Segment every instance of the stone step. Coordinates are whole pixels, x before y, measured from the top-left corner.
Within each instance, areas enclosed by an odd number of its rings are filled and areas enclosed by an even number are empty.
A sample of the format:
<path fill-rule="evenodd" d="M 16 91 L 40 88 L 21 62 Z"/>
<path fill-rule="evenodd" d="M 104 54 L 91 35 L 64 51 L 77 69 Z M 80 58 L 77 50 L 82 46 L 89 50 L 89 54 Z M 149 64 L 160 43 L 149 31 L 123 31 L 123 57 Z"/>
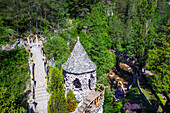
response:
<path fill-rule="evenodd" d="M 91 102 L 91 99 L 90 101 L 87 97 L 85 100 Z"/>
<path fill-rule="evenodd" d="M 46 90 L 37 90 L 39 91 L 35 91 L 35 95 L 39 94 L 48 93 Z"/>
<path fill-rule="evenodd" d="M 36 113 L 47 113 L 47 110 L 45 109 L 41 109 L 36 111 L 38 112 Z"/>
<path fill-rule="evenodd" d="M 46 90 L 45 86 L 40 86 L 42 87 L 35 87 L 35 91 L 37 91 Z"/>
<path fill-rule="evenodd" d="M 48 100 L 50 98 L 48 97 L 42 97 L 40 98 L 35 98 L 35 102 L 40 101 Z"/>
<path fill-rule="evenodd" d="M 84 108 L 83 107 L 79 107 L 78 110 L 80 113 L 83 113 L 84 112 Z"/>
<path fill-rule="evenodd" d="M 49 93 L 45 91 L 40 91 L 42 92 L 35 92 L 35 96 L 40 95 L 49 94 Z"/>
<path fill-rule="evenodd" d="M 86 104 L 84 104 L 80 105 L 84 108 L 86 107 Z"/>
<path fill-rule="evenodd" d="M 86 101 L 86 100 L 82 103 L 86 105 L 90 103 L 90 101 Z"/>
<path fill-rule="evenodd" d="M 35 98 L 38 98 L 49 97 L 49 94 L 48 93 L 44 93 L 44 94 L 35 95 Z"/>

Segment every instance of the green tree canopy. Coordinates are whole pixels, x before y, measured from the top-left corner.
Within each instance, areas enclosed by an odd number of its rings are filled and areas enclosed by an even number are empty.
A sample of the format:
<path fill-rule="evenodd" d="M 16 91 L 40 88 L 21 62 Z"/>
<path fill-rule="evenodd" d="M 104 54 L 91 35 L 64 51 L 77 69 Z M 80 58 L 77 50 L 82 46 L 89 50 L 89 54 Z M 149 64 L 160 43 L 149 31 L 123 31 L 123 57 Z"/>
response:
<path fill-rule="evenodd" d="M 28 82 L 29 74 L 28 56 L 28 52 L 26 51 L 24 47 L 17 47 L 16 49 L 9 51 L 4 51 L 0 50 L 0 60 L 1 58 L 0 65 L 0 103 L 1 103 L 0 107 L 0 111 L 3 113 L 11 113 L 20 112 L 24 112 L 28 111 L 23 107 L 27 107 L 27 104 L 23 102 L 26 101 L 27 101 L 26 96 L 27 96 L 24 91 Z M 26 106 L 23 106 L 24 105 Z"/>
<path fill-rule="evenodd" d="M 157 39 L 156 43 L 154 44 L 154 48 L 151 50 L 150 50 L 148 62 L 149 62 L 149 67 L 154 74 L 153 84 L 159 89 L 157 90 L 161 92 L 166 91 L 168 91 L 170 94 L 170 87 L 169 89 L 170 83 L 170 59 L 169 61 L 170 57 L 170 33 L 169 35 L 170 29 L 170 20 L 169 20 L 167 25 L 165 26 L 164 27 L 164 32 L 161 37 Z"/>
<path fill-rule="evenodd" d="M 54 57 L 56 63 L 55 63 L 57 68 L 61 69 L 61 65 L 64 63 L 65 63 L 69 56 L 69 49 L 67 45 L 65 40 L 61 37 L 59 36 L 55 36 L 57 37 L 53 37 L 53 39 L 49 39 L 44 45 L 44 50 L 46 54 L 48 60 L 49 59 L 53 57 Z"/>
<path fill-rule="evenodd" d="M 49 99 L 47 109 L 48 113 L 68 113 L 68 108 L 67 101 L 65 97 L 64 86 L 64 80 L 62 72 L 62 70 L 57 69 L 59 68 L 53 67 L 55 68 L 51 68 L 49 72 L 49 76 L 50 80 L 49 85 L 48 91 L 49 90 L 51 94 Z"/>

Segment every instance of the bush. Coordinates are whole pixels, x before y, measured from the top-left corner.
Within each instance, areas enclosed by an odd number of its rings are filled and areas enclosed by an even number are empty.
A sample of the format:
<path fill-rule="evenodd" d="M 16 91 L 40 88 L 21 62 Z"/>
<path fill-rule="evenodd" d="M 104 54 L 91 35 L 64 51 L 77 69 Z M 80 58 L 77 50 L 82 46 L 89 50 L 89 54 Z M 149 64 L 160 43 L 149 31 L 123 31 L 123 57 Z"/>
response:
<path fill-rule="evenodd" d="M 150 70 L 152 68 L 149 66 L 145 66 L 146 70 Z"/>
<path fill-rule="evenodd" d="M 75 96 L 75 95 L 71 89 L 70 88 L 67 94 L 68 110 L 68 112 L 70 112 L 75 111 L 75 110 L 77 106 L 77 102 Z"/>

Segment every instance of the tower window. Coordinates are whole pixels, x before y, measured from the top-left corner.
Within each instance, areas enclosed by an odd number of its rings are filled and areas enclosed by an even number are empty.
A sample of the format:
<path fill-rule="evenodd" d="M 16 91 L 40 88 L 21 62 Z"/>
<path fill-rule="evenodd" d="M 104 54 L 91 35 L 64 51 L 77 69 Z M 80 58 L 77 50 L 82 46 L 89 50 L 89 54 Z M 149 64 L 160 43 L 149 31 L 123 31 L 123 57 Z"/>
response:
<path fill-rule="evenodd" d="M 79 80 L 79 79 L 76 78 L 73 82 L 73 84 L 75 87 L 76 88 L 81 88 L 81 84 Z"/>

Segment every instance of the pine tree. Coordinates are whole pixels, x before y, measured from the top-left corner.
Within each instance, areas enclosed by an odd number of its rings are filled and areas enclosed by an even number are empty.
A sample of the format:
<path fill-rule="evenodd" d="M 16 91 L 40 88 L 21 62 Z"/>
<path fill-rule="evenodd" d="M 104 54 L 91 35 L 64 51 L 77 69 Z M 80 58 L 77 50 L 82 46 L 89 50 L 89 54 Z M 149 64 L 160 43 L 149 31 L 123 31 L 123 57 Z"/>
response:
<path fill-rule="evenodd" d="M 156 7 L 158 7 L 154 4 L 155 2 L 155 0 L 139 0 L 134 4 L 133 2 L 135 1 L 130 0 L 129 5 L 131 10 L 129 12 L 130 17 L 129 18 L 130 30 L 128 36 L 126 49 L 129 53 L 131 55 L 138 59 L 137 63 L 139 67 L 140 71 L 145 64 L 145 62 L 148 56 L 148 50 L 152 47 L 157 36 L 157 34 L 155 31 L 155 29 L 153 21 L 155 17 L 156 11 Z"/>
<path fill-rule="evenodd" d="M 154 75 L 154 78 L 151 80 L 155 81 L 153 83 L 157 88 L 159 92 L 161 92 L 166 91 L 170 93 L 170 87 L 169 89 L 170 83 L 170 76 L 169 78 L 170 72 L 170 60 L 169 62 L 170 56 L 170 33 L 169 35 L 170 30 L 169 25 L 170 27 L 170 20 L 169 20 L 167 25 L 165 26 L 164 27 L 164 31 L 161 37 L 157 39 L 156 43 L 154 45 L 154 49 L 151 50 L 149 54 L 149 58 L 148 60 L 149 64 L 149 68 L 153 71 Z"/>
<path fill-rule="evenodd" d="M 8 41 L 9 43 L 9 39 L 10 33 L 8 28 L 3 26 L 4 21 L 3 21 L 1 17 L 0 18 L 0 32 L 1 30 L 0 35 L 0 48 L 3 44 L 7 44 Z"/>
<path fill-rule="evenodd" d="M 49 87 L 48 91 L 49 90 L 51 94 L 49 99 L 47 109 L 48 113 L 67 113 L 68 111 L 68 107 L 67 102 L 65 97 L 64 86 L 64 80 L 62 72 L 62 70 L 57 69 L 59 68 L 53 67 L 55 68 L 51 68 L 49 72 L 50 81 L 49 83 Z"/>
<path fill-rule="evenodd" d="M 76 17 L 74 18 L 79 17 L 83 17 L 89 12 L 90 12 L 91 1 L 93 0 L 80 0 L 82 1 L 76 0 L 67 0 L 68 7 L 68 11 L 71 17 Z"/>
<path fill-rule="evenodd" d="M 109 37 L 108 30 L 107 31 L 108 26 L 107 24 L 105 14 L 106 16 L 106 12 L 102 11 L 104 10 L 98 11 L 97 7 L 95 7 L 94 9 L 93 7 L 91 14 L 86 20 L 86 24 L 88 27 L 87 36 L 85 37 L 80 38 L 80 40 L 82 43 L 90 58 L 97 66 L 97 73 L 98 77 L 103 75 L 103 74 L 108 72 L 108 71 L 112 70 L 113 67 L 115 63 L 115 58 L 114 54 L 110 53 L 108 49 L 109 48 L 111 47 L 111 38 Z M 99 6 L 100 8 L 100 5 Z M 82 39 L 84 40 L 81 40 Z"/>

